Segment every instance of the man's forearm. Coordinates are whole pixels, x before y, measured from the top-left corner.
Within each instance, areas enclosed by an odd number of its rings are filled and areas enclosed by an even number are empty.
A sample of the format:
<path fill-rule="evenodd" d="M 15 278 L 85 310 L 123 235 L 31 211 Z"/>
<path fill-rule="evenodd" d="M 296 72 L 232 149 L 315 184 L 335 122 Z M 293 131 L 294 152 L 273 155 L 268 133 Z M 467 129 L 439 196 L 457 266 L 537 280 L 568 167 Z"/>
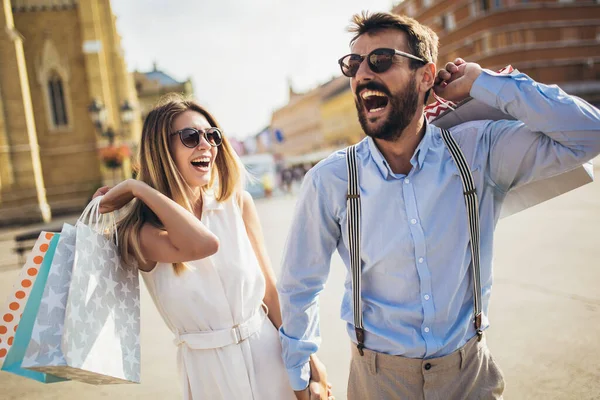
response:
<path fill-rule="evenodd" d="M 531 131 L 543 133 L 562 145 L 582 153 L 582 158 L 586 161 L 594 157 L 600 153 L 600 111 L 583 100 L 566 94 L 556 86 L 549 86 L 535 82 L 525 75 L 508 76 L 484 70 L 474 84 L 471 90 L 471 96 L 512 116 L 516 119 L 523 122 Z"/>

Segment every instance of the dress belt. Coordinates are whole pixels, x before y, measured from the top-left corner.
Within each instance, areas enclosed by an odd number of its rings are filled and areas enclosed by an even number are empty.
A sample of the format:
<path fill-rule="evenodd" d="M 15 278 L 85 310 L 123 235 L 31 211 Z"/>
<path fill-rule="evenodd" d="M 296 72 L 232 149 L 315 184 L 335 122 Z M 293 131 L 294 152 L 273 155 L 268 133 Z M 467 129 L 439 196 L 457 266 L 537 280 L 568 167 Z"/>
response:
<path fill-rule="evenodd" d="M 222 330 L 175 333 L 176 336 L 174 342 L 178 346 L 185 344 L 190 348 L 198 350 L 207 349 L 214 349 L 240 343 L 248 338 L 261 329 L 264 319 L 268 313 L 268 309 L 264 303 L 255 314 L 243 323 L 238 324 L 231 328 Z"/>

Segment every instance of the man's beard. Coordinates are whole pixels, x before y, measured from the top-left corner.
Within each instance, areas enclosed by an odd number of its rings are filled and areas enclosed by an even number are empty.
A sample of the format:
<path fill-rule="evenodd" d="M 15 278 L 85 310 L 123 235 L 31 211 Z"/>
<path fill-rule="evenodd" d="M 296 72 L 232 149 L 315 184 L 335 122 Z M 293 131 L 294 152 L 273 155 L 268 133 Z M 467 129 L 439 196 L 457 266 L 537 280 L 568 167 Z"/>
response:
<path fill-rule="evenodd" d="M 416 77 L 414 74 L 403 93 L 400 93 L 394 96 L 390 93 L 379 86 L 370 88 L 370 84 L 365 85 L 367 88 L 382 91 L 388 94 L 388 103 L 387 107 L 391 107 L 386 120 L 377 128 L 368 126 L 367 118 L 368 111 L 361 105 L 360 100 L 355 101 L 359 119 L 362 128 L 366 135 L 370 137 L 387 141 L 396 141 L 401 135 L 405 128 L 409 125 L 417 110 L 418 104 L 418 94 L 416 86 Z"/>

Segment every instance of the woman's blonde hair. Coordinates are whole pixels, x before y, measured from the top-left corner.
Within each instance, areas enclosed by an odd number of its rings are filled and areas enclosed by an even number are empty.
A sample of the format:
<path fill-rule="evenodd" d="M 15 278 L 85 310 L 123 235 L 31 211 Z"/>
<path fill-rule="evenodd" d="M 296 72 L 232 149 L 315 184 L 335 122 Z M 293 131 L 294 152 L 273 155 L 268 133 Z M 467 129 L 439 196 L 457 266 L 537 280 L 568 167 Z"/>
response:
<path fill-rule="evenodd" d="M 175 94 L 171 94 L 162 98 L 157 105 L 146 117 L 143 127 L 138 156 L 138 179 L 171 199 L 194 215 L 194 206 L 187 195 L 189 187 L 178 170 L 171 154 L 169 145 L 173 122 L 179 115 L 189 110 L 197 112 L 204 116 L 212 127 L 220 127 L 215 118 L 204 108 L 194 101 Z M 138 199 L 134 199 L 118 224 L 119 249 L 122 260 L 129 264 L 135 260 L 146 261 L 142 255 L 139 238 L 142 227 L 146 222 L 163 229 L 163 224 L 151 209 Z M 238 157 L 226 137 L 223 137 L 223 143 L 219 146 L 215 162 L 216 168 L 212 168 L 209 184 L 201 190 L 214 190 L 216 201 L 223 202 L 242 189 L 244 169 Z M 182 263 L 175 263 L 173 267 L 178 275 L 186 268 Z"/>

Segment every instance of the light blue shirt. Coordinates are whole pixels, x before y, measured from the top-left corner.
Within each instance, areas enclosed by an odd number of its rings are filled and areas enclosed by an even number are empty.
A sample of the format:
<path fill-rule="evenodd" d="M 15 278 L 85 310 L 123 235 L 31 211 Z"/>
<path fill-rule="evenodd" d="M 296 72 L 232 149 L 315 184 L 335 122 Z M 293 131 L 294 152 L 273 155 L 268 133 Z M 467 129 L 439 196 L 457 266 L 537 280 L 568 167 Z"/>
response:
<path fill-rule="evenodd" d="M 474 336 L 472 292 L 470 274 L 471 255 L 465 205 L 458 171 L 442 140 L 439 127 L 427 125 L 425 134 L 411 160 L 412 168 L 408 175 L 394 174 L 370 137 L 357 144 L 362 215 L 361 222 L 362 290 L 366 349 L 412 358 L 429 358 L 447 355 L 458 349 Z M 484 70 L 471 89 L 471 96 L 514 117 L 517 121 L 476 121 L 454 127 L 451 131 L 470 165 L 478 192 L 481 227 L 481 280 L 483 295 L 483 329 L 489 326 L 487 315 L 492 282 L 492 252 L 495 228 L 503 201 L 508 191 L 520 185 L 568 171 L 600 154 L 600 111 L 579 98 L 567 95 L 557 87 L 539 84 L 523 74 L 507 76 Z M 318 299 L 329 273 L 331 256 L 336 248 L 348 270 L 350 266 L 346 214 L 347 172 L 344 151 L 339 151 L 323 161 L 306 173 L 284 255 L 282 274 L 278 286 L 284 323 L 280 331 L 284 361 L 294 390 L 306 389 L 310 376 L 309 356 L 317 351 L 320 344 Z M 356 342 L 354 330 L 350 275 L 347 274 L 341 312 L 352 341 Z"/>

